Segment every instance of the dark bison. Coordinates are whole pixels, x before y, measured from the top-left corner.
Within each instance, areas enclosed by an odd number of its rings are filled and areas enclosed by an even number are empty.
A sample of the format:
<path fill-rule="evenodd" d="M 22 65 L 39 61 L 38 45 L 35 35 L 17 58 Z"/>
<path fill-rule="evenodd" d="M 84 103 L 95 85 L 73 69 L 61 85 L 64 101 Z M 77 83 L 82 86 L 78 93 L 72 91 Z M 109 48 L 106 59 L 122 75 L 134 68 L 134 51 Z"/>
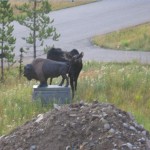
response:
<path fill-rule="evenodd" d="M 82 62 L 83 52 L 79 53 L 78 50 L 74 49 L 68 52 L 66 51 L 64 51 L 59 48 L 52 48 L 48 51 L 47 55 L 47 59 L 51 59 L 56 61 L 67 62 L 71 62 L 71 61 L 73 57 L 76 58 L 76 62 L 75 60 L 74 63 L 72 63 L 70 71 L 69 70 L 70 83 L 72 91 L 77 90 L 77 82 L 81 69 L 82 71 L 83 64 Z M 50 85 L 52 81 L 53 80 L 51 80 Z"/>
<path fill-rule="evenodd" d="M 38 58 L 34 60 L 33 61 L 31 64 L 27 64 L 24 68 L 24 76 L 29 80 L 34 79 L 40 81 L 40 83 L 39 87 L 45 87 L 47 86 L 47 82 L 48 78 L 54 78 L 60 76 L 62 76 L 62 80 L 60 84 L 58 85 L 62 86 L 64 82 L 65 78 L 66 80 L 66 88 L 69 84 L 69 81 L 67 76 L 70 66 L 70 64 L 64 62 L 60 62 L 47 59 L 39 58 Z"/>

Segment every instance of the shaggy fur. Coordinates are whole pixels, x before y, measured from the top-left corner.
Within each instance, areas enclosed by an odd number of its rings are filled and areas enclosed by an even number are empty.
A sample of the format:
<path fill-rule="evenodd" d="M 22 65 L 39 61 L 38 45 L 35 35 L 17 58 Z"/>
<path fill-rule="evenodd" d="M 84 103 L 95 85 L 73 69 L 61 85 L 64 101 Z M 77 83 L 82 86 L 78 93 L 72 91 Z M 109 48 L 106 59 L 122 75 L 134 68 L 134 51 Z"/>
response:
<path fill-rule="evenodd" d="M 78 78 L 83 66 L 82 60 L 83 54 L 83 52 L 81 53 L 78 52 L 78 50 L 74 49 L 69 52 L 65 51 L 63 51 L 59 48 L 52 48 L 48 51 L 47 55 L 47 59 L 51 59 L 57 61 L 67 62 L 71 62 L 72 60 L 71 67 L 71 68 L 69 72 L 70 82 L 71 87 L 73 95 L 74 98 L 74 90 L 77 90 L 77 82 Z M 50 84 L 52 83 L 52 79 L 51 78 Z M 74 63 L 72 59 L 72 58 L 74 58 Z"/>
<path fill-rule="evenodd" d="M 66 88 L 69 84 L 69 81 L 67 76 L 69 69 L 70 68 L 68 63 L 55 61 L 47 59 L 38 58 L 34 60 L 33 61 L 31 64 L 27 64 L 24 68 L 24 76 L 29 80 L 34 79 L 40 81 L 40 83 L 39 87 L 43 87 L 47 86 L 47 82 L 48 78 L 54 78 L 60 76 L 62 76 L 62 80 L 60 84 L 58 85 L 62 86 L 62 83 L 63 85 L 65 78 L 66 80 Z"/>

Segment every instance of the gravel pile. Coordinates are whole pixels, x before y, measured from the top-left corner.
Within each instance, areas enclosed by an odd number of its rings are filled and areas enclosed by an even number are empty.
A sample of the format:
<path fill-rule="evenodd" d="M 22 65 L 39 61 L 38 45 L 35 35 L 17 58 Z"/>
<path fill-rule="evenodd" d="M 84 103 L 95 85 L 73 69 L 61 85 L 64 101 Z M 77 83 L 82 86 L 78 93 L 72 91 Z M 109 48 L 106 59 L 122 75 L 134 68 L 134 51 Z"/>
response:
<path fill-rule="evenodd" d="M 6 136 L 0 137 L 0 150 L 150 150 L 150 137 L 149 132 L 145 130 L 142 126 L 137 123 L 132 115 L 126 112 L 116 108 L 115 106 L 110 104 L 104 103 L 93 102 L 92 104 L 81 103 L 61 106 L 54 105 L 54 109 L 50 111 L 45 114 L 40 114 L 35 118 L 22 126 L 17 128 L 13 132 Z"/>

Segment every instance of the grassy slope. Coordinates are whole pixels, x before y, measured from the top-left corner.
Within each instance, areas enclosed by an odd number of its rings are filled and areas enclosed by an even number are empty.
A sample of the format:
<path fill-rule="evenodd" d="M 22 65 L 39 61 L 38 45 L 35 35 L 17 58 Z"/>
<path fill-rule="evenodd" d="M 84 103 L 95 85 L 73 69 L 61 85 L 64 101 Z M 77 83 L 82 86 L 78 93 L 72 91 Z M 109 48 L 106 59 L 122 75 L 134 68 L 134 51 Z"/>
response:
<path fill-rule="evenodd" d="M 92 102 L 93 100 L 97 100 L 101 102 L 107 102 L 111 103 L 124 110 L 131 112 L 135 116 L 137 121 L 141 124 L 143 124 L 146 129 L 150 130 L 150 91 L 150 66 L 146 65 L 136 64 L 138 63 L 120 64 L 105 63 L 91 62 L 84 63 L 84 68 L 80 76 L 78 83 L 78 90 L 75 97 L 74 102 L 77 102 L 81 100 L 85 100 L 87 102 Z M 38 114 L 46 111 L 51 108 L 50 106 L 46 107 L 41 107 L 41 104 L 39 102 L 35 103 L 32 102 L 32 86 L 36 82 L 29 82 L 24 78 L 16 82 L 16 71 L 10 73 L 5 84 L 0 84 L 0 135 L 7 133 L 19 125 L 20 125 L 29 120 L 34 116 Z M 57 81 L 55 78 L 54 82 Z M 57 82 L 53 84 L 58 84 Z"/>
<path fill-rule="evenodd" d="M 132 112 L 136 118 L 139 123 L 144 125 L 146 129 L 150 130 L 150 92 L 149 94 L 150 86 L 150 66 L 143 65 L 134 63 L 124 64 L 99 63 L 99 62 L 88 62 L 84 64 L 84 69 L 80 76 L 77 93 L 74 101 L 86 100 L 88 103 L 96 99 L 102 102 L 108 102 L 112 103 L 126 111 Z M 32 90 L 32 86 L 36 82 L 27 82 L 26 79 L 16 80 L 16 70 L 13 70 L 13 72 L 9 72 L 9 75 L 7 76 L 7 80 L 4 84 L 0 83 L 0 135 L 7 133 L 19 125 L 30 119 L 34 116 L 40 113 L 47 111 L 51 107 L 41 107 L 41 105 L 38 101 L 37 103 L 31 101 Z M 138 28 L 135 35 L 130 37 L 132 40 L 140 35 L 146 32 L 143 31 L 147 31 L 146 36 L 149 31 L 149 24 L 141 28 L 141 32 Z M 126 37 L 126 39 L 129 39 L 130 32 L 124 31 L 123 37 Z M 117 37 L 115 38 L 113 37 L 117 35 L 112 35 L 108 41 L 114 38 L 116 42 Z M 128 45 L 128 42 L 120 42 L 124 45 Z M 120 34 L 118 39 L 122 39 Z"/>
<path fill-rule="evenodd" d="M 80 90 L 78 92 L 79 98 L 84 99 L 88 101 L 92 101 L 94 99 L 105 102 L 108 102 L 114 104 L 120 108 L 121 108 L 126 111 L 133 113 L 139 123 L 144 125 L 149 131 L 150 129 L 150 119 L 149 115 L 150 105 L 150 92 L 149 94 L 150 88 L 150 66 L 147 65 L 147 66 L 135 63 L 120 64 L 104 63 L 90 63 L 84 65 L 85 69 L 85 71 L 81 74 L 80 78 L 80 82 L 79 86 Z M 87 67 L 88 69 L 85 68 Z"/>
<path fill-rule="evenodd" d="M 129 50 L 146 51 L 150 51 L 150 23 L 146 23 L 141 25 L 129 28 L 118 31 L 117 31 L 103 35 L 95 36 L 92 41 L 93 41 L 93 43 L 101 47 L 113 49 Z"/>

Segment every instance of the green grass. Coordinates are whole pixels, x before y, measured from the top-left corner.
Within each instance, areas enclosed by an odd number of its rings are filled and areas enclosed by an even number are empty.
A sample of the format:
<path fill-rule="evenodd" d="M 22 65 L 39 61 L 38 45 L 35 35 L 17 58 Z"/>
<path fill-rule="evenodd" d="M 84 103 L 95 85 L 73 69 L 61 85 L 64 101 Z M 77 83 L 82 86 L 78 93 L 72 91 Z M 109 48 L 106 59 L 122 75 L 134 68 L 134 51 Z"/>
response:
<path fill-rule="evenodd" d="M 137 51 L 150 51 L 150 23 L 146 23 L 146 24 L 139 25 L 134 27 L 132 27 L 125 29 L 121 30 L 106 34 L 107 35 L 100 35 L 93 37 L 92 42 L 96 45 L 100 46 L 101 47 L 107 48 L 120 50 Z"/>
<path fill-rule="evenodd" d="M 96 63 L 91 62 L 93 63 L 86 63 L 83 71 L 80 77 L 78 95 L 77 93 L 78 98 L 76 99 L 84 99 L 89 102 L 94 101 L 92 100 L 97 100 L 101 102 L 108 102 L 114 104 L 123 110 L 131 112 L 135 117 L 137 121 L 141 124 L 143 124 L 146 129 L 150 130 L 150 118 L 149 114 L 150 106 L 150 66 L 143 65 L 136 63 L 119 64 L 105 63 Z"/>
<path fill-rule="evenodd" d="M 78 89 L 75 97 L 74 102 L 77 102 L 83 100 L 86 102 L 92 102 L 93 100 L 97 100 L 100 102 L 107 102 L 115 105 L 123 110 L 130 112 L 134 115 L 138 123 L 142 124 L 146 129 L 150 131 L 150 85 L 150 65 L 142 65 L 134 62 L 132 63 L 119 64 L 115 63 L 107 63 L 89 62 L 85 62 L 83 70 L 80 75 L 78 83 Z M 0 83 L 0 135 L 8 133 L 13 129 L 29 120 L 33 117 L 40 113 L 42 113 L 51 109 L 51 106 L 46 107 L 42 107 L 40 102 L 32 102 L 32 85 L 36 83 L 35 81 L 28 82 L 24 77 L 19 81 L 16 74 L 16 70 L 8 74 L 7 80 L 4 84 Z M 54 83 L 59 82 L 55 78 Z"/>
<path fill-rule="evenodd" d="M 33 102 L 32 99 L 32 85 L 35 84 L 35 81 L 29 82 L 24 78 L 23 79 L 19 79 L 16 73 L 17 71 L 15 68 L 13 71 L 9 72 L 9 76 L 7 71 L 5 71 L 7 77 L 5 82 L 4 83 L 0 83 L 0 135 L 6 134 L 19 125 L 20 125 L 29 120 L 32 119 L 33 116 L 35 116 L 40 113 L 47 111 L 50 108 L 44 107 L 42 107 L 40 101 Z"/>

